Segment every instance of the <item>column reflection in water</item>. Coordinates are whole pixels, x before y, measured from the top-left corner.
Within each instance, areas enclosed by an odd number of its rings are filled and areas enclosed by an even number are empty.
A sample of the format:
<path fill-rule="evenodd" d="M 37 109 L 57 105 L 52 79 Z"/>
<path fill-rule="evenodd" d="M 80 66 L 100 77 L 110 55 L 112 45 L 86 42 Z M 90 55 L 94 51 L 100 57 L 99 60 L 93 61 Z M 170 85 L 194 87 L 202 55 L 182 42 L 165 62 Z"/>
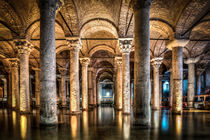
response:
<path fill-rule="evenodd" d="M 127 115 L 123 116 L 123 137 L 125 140 L 130 139 L 130 115 Z"/>
<path fill-rule="evenodd" d="M 175 120 L 176 129 L 176 133 L 177 139 L 181 139 L 182 127 L 182 116 L 180 115 L 176 115 Z"/>
<path fill-rule="evenodd" d="M 13 128 L 16 129 L 16 119 L 17 115 L 16 117 L 16 112 L 14 111 L 12 111 L 12 116 Z"/>
<path fill-rule="evenodd" d="M 87 111 L 83 111 L 82 116 L 83 132 L 83 134 L 87 136 L 88 134 L 88 112 Z"/>
<path fill-rule="evenodd" d="M 117 115 L 116 116 L 118 128 L 119 136 L 123 136 L 122 135 L 122 126 L 123 128 L 122 124 L 123 120 L 122 115 L 123 117 L 122 112 L 123 111 L 117 111 L 116 113 Z M 122 137 L 120 137 L 120 138 L 121 138 Z"/>
<path fill-rule="evenodd" d="M 160 111 L 156 110 L 155 109 L 152 113 L 152 127 L 154 128 L 153 135 L 154 133 L 154 138 L 157 139 L 158 137 L 159 132 L 160 120 Z"/>
<path fill-rule="evenodd" d="M 161 127 L 162 131 L 166 132 L 167 131 L 169 130 L 169 116 L 168 116 L 166 111 L 163 111 L 162 116 L 162 120 Z"/>
<path fill-rule="evenodd" d="M 70 121 L 71 129 L 71 135 L 73 139 L 77 139 L 79 135 L 79 125 L 80 127 L 79 122 L 79 116 L 73 115 L 72 115 L 70 120 L 71 122 Z"/>
<path fill-rule="evenodd" d="M 27 117 L 25 115 L 21 115 L 20 118 L 20 127 L 21 135 L 21 139 L 26 139 L 27 131 Z"/>

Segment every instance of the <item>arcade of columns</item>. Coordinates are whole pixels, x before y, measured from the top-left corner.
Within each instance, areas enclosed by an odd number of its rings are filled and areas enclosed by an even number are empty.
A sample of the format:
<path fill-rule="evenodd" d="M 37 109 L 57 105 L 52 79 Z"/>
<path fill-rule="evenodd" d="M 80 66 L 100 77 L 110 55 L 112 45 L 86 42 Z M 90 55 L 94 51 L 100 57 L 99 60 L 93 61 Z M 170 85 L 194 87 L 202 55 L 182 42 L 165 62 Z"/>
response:
<path fill-rule="evenodd" d="M 151 121 L 150 114 L 152 109 L 160 109 L 159 68 L 162 62 L 163 58 L 157 57 L 150 60 L 149 43 L 149 11 L 151 0 L 137 3 L 133 3 L 133 8 L 135 23 L 134 34 L 134 47 L 135 51 L 134 62 L 134 106 L 133 104 L 135 123 L 147 126 L 151 126 Z M 40 107 L 40 123 L 46 125 L 52 125 L 57 123 L 56 78 L 56 61 L 55 38 L 55 16 L 57 7 L 55 3 L 53 2 L 40 1 L 40 29 L 41 33 L 40 42 L 40 69 L 36 68 L 32 68 L 35 72 L 35 89 L 36 107 Z M 79 73 L 79 61 L 82 66 L 82 110 L 87 110 L 90 106 L 98 106 L 100 97 L 99 92 L 100 86 L 97 82 L 94 70 L 89 67 L 90 57 L 79 58 L 79 51 L 82 46 L 79 37 L 73 37 L 65 39 L 70 49 L 70 114 L 80 114 Z M 10 75 L 12 94 L 9 98 L 9 106 L 23 113 L 29 113 L 31 109 L 30 106 L 29 81 L 29 55 L 33 45 L 26 40 L 17 40 L 13 43 L 18 47 L 18 58 L 10 59 L 11 63 L 11 68 Z M 130 54 L 132 43 L 132 39 L 126 38 L 120 38 L 119 41 L 122 57 L 115 57 L 116 67 L 116 84 L 115 88 L 116 96 L 116 110 L 122 110 L 124 114 L 129 115 L 131 111 L 130 74 Z M 167 46 L 168 49 L 172 50 L 172 66 L 170 71 L 171 75 L 170 80 L 170 105 L 174 113 L 182 114 L 182 93 L 183 71 L 183 48 L 188 42 L 188 40 L 178 39 L 173 39 Z M 188 65 L 189 78 L 188 91 L 188 102 L 190 109 L 192 106 L 195 91 L 194 90 L 195 64 L 199 59 L 190 58 L 184 62 Z M 66 69 L 59 69 L 61 80 L 60 88 L 62 107 L 66 107 L 66 92 L 65 75 L 68 73 Z M 151 98 L 150 66 L 150 62 L 153 68 L 153 93 Z M 203 70 L 199 70 L 197 84 L 200 91 L 200 76 Z M 151 100 L 151 109 L 150 107 L 150 98 Z M 18 69 L 20 66 L 20 72 Z M 20 74 L 20 80 L 18 78 Z"/>

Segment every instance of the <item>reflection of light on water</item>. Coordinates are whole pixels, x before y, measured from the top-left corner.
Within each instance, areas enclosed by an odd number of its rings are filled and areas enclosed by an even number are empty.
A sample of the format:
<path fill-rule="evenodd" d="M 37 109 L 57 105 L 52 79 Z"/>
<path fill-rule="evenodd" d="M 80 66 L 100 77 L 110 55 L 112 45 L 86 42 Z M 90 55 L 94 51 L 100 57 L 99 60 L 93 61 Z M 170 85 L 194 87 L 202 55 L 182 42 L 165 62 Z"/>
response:
<path fill-rule="evenodd" d="M 82 115 L 84 115 L 82 117 L 83 121 L 82 119 L 83 123 L 83 126 L 84 134 L 88 134 L 88 112 L 87 111 L 83 111 Z"/>
<path fill-rule="evenodd" d="M 130 116 L 126 116 L 128 115 L 124 116 L 123 121 L 123 133 L 124 139 L 129 139 L 130 137 Z"/>
<path fill-rule="evenodd" d="M 71 126 L 72 138 L 76 138 L 77 136 L 77 116 L 71 116 Z"/>
<path fill-rule="evenodd" d="M 182 119 L 180 115 L 176 115 L 176 134 L 179 136 L 181 134 L 182 124 Z"/>
<path fill-rule="evenodd" d="M 118 113 L 118 120 L 119 132 L 123 131 L 122 130 L 122 112 L 120 110 Z"/>
<path fill-rule="evenodd" d="M 16 127 L 16 112 L 14 111 L 12 111 L 12 118 L 13 126 Z"/>
<path fill-rule="evenodd" d="M 21 115 L 20 122 L 21 134 L 21 138 L 24 139 L 26 138 L 27 128 L 27 119 L 25 115 Z"/>
<path fill-rule="evenodd" d="M 167 121 L 169 121 L 167 117 L 167 115 L 168 114 L 164 113 L 162 115 L 162 129 L 163 131 L 167 131 L 169 128 L 169 122 Z"/>
<path fill-rule="evenodd" d="M 155 128 L 158 128 L 159 126 L 159 112 L 158 111 L 154 111 L 154 124 Z"/>

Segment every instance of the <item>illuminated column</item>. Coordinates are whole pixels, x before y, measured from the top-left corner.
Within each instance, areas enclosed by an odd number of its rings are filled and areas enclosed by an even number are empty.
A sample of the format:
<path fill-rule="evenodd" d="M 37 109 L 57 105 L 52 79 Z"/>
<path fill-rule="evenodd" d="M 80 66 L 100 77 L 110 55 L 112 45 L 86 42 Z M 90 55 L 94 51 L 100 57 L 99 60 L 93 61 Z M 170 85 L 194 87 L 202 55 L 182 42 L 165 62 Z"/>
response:
<path fill-rule="evenodd" d="M 29 56 L 32 48 L 32 44 L 31 44 L 26 40 L 17 40 L 19 41 L 15 41 L 15 44 L 18 48 L 18 52 L 20 64 L 20 112 L 25 113 L 30 113 L 31 110 L 30 105 L 30 99 L 29 82 Z"/>
<path fill-rule="evenodd" d="M 0 79 L 3 81 L 4 85 L 4 97 L 2 98 L 7 98 L 7 79 L 5 78 Z"/>
<path fill-rule="evenodd" d="M 116 106 L 117 110 L 122 110 L 122 57 L 116 57 L 115 59 L 117 67 L 116 83 Z"/>
<path fill-rule="evenodd" d="M 93 104 L 96 108 L 97 104 L 97 100 L 96 89 L 96 75 L 93 71 L 93 76 L 92 74 L 93 78 L 92 76 L 93 84 Z"/>
<path fill-rule="evenodd" d="M 35 72 L 35 92 L 36 106 L 38 109 L 40 106 L 40 69 L 38 68 L 33 68 L 33 69 Z"/>
<path fill-rule="evenodd" d="M 152 105 L 152 109 L 159 110 L 160 108 L 160 94 L 159 85 L 160 87 L 159 78 L 159 68 L 162 62 L 163 58 L 153 58 L 151 61 L 151 63 L 153 67 L 153 90 Z"/>
<path fill-rule="evenodd" d="M 120 39 L 120 47 L 122 54 L 122 99 L 123 107 L 122 105 L 123 113 L 125 114 L 129 114 L 131 113 L 130 96 L 131 96 L 130 93 L 130 52 L 132 40 L 130 39 Z"/>
<path fill-rule="evenodd" d="M 195 58 L 189 58 L 183 62 L 186 64 L 188 64 L 188 87 L 187 100 L 188 108 L 193 108 L 193 105 L 195 93 L 195 86 L 194 88 L 195 82 L 195 63 L 197 63 L 198 62 L 200 58 L 199 57 Z"/>
<path fill-rule="evenodd" d="M 97 105 L 99 106 L 100 105 L 101 95 L 100 91 L 101 87 L 101 85 L 99 81 L 97 83 Z"/>
<path fill-rule="evenodd" d="M 88 101 L 89 105 L 93 105 L 93 88 L 92 85 L 93 87 L 92 74 L 92 68 L 89 68 L 88 71 Z"/>
<path fill-rule="evenodd" d="M 201 76 L 205 69 L 198 69 L 196 70 L 197 78 L 197 89 L 196 87 L 197 91 L 197 95 L 200 95 L 201 91 Z"/>
<path fill-rule="evenodd" d="M 82 58 L 81 57 L 80 62 L 82 66 L 82 109 L 84 110 L 88 110 L 88 74 L 87 76 L 88 72 L 88 67 L 90 60 L 89 58 Z"/>
<path fill-rule="evenodd" d="M 167 48 L 172 50 L 172 65 L 173 83 L 173 102 L 172 109 L 173 113 L 181 114 L 182 112 L 182 107 L 183 85 L 183 48 L 188 42 L 188 40 L 174 40 L 168 44 Z"/>
<path fill-rule="evenodd" d="M 66 78 L 65 80 L 66 73 L 66 69 L 64 68 L 59 68 L 59 73 L 61 74 L 61 78 L 60 91 L 61 105 L 63 108 L 66 107 L 66 83 L 65 85 Z"/>
<path fill-rule="evenodd" d="M 134 64 L 134 104 L 133 108 L 134 110 L 134 124 L 149 126 L 151 125 L 151 117 L 150 98 L 151 94 L 150 83 L 150 44 L 149 46 L 150 40 L 150 32 L 149 28 L 150 26 L 149 21 L 150 5 L 152 0 L 134 0 L 132 5 L 133 9 L 134 19 L 134 44 L 135 49 Z"/>
<path fill-rule="evenodd" d="M 56 57 L 55 36 L 55 18 L 56 10 L 61 2 L 58 0 L 39 0 L 40 14 L 40 69 L 41 67 L 40 76 L 40 124 L 45 125 L 56 125 L 58 121 L 57 116 L 57 109 L 56 88 Z"/>
<path fill-rule="evenodd" d="M 170 75 L 170 87 L 169 100 L 169 106 L 172 107 L 173 95 L 173 78 L 172 73 L 172 69 L 173 68 L 169 69 Z"/>
<path fill-rule="evenodd" d="M 69 45 L 70 49 L 70 113 L 72 114 L 76 114 L 80 113 L 80 104 L 79 81 L 79 51 L 81 47 L 80 43 L 80 39 L 76 37 L 74 38 L 68 38 L 67 41 Z"/>
<path fill-rule="evenodd" d="M 10 99 L 12 104 L 11 105 L 13 106 L 10 106 L 14 109 L 15 109 L 19 110 L 20 108 L 20 103 L 19 88 L 19 77 L 18 62 L 19 60 L 16 58 L 12 59 L 10 59 L 11 65 L 11 81 L 9 82 L 12 82 L 11 85 L 12 86 L 11 89 L 12 90 L 11 99 Z"/>

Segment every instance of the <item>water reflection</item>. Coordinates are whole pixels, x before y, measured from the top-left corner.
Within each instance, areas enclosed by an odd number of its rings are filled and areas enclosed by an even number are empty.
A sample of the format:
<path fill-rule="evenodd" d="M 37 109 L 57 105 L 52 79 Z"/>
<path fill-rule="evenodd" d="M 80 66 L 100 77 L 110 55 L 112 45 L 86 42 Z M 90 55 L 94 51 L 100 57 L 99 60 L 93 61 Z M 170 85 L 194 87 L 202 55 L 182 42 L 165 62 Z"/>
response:
<path fill-rule="evenodd" d="M 79 136 L 79 118 L 78 117 L 80 116 L 71 116 L 70 122 L 71 120 L 70 124 L 71 126 L 71 130 L 72 138 L 75 139 Z"/>
<path fill-rule="evenodd" d="M 177 115 L 175 116 L 176 128 L 176 134 L 179 139 L 181 138 L 182 128 L 182 116 L 181 115 Z"/>
<path fill-rule="evenodd" d="M 26 139 L 27 129 L 27 117 L 25 115 L 21 115 L 20 119 L 20 123 L 21 137 L 22 139 Z"/>
<path fill-rule="evenodd" d="M 130 138 L 130 115 L 127 115 L 123 116 L 123 138 L 126 140 Z"/>
<path fill-rule="evenodd" d="M 13 127 L 16 128 L 16 119 L 17 115 L 16 117 L 16 112 L 14 111 L 12 111 L 12 119 Z"/>
<path fill-rule="evenodd" d="M 87 111 L 83 111 L 82 116 L 82 117 L 83 131 L 84 135 L 88 135 L 88 112 Z"/>
<path fill-rule="evenodd" d="M 169 127 L 169 116 L 167 115 L 167 111 L 163 111 L 162 116 L 162 122 L 161 127 L 162 125 L 161 129 L 162 127 L 162 131 L 168 131 Z"/>

